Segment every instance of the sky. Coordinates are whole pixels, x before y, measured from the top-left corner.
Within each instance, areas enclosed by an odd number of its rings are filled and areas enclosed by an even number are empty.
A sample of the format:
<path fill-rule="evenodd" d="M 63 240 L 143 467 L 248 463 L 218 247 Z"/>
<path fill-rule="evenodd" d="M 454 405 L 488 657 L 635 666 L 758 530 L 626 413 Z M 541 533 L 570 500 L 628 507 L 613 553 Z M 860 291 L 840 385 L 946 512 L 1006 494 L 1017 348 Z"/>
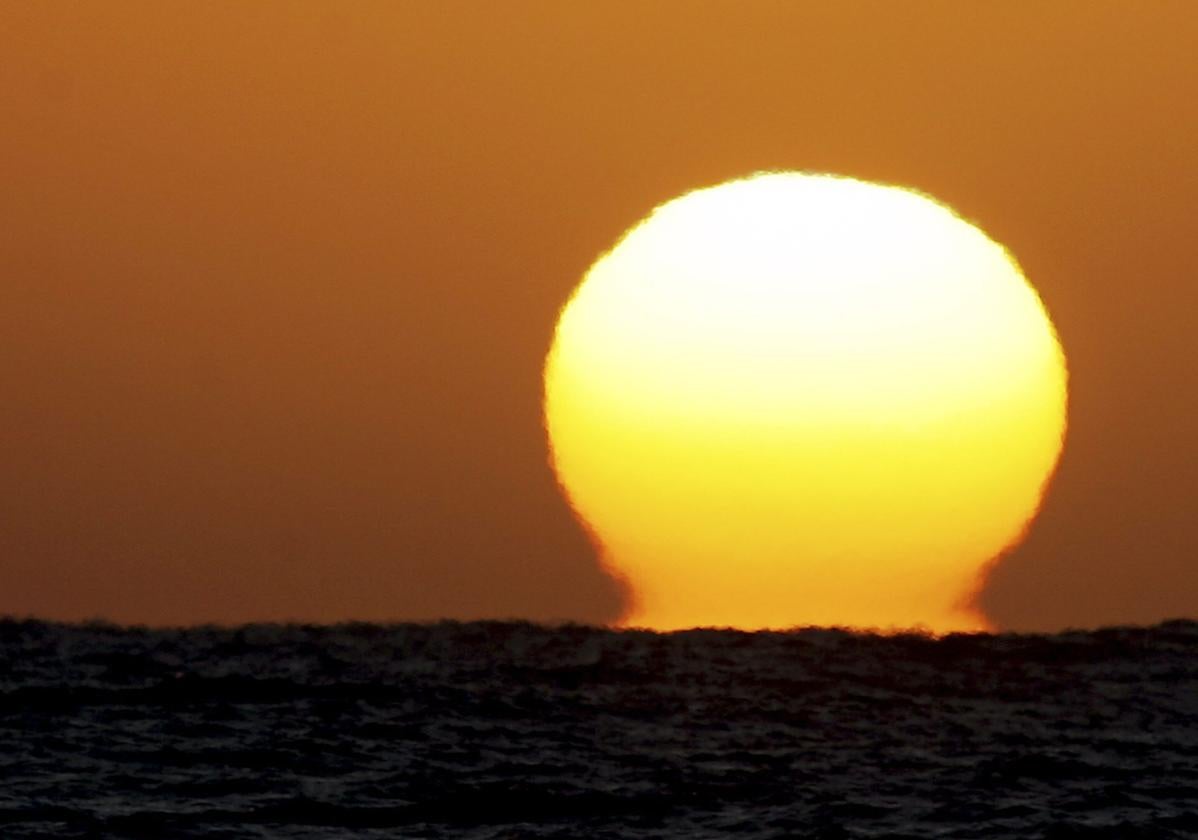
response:
<path fill-rule="evenodd" d="M 1198 9 L 1191 1 L 1006 3 L 910 2 L 461 2 L 47 3 L 0 9 L 0 615 L 155 623 L 516 618 L 605 622 L 620 616 L 624 597 L 559 494 L 546 456 L 541 373 L 558 311 L 590 263 L 653 206 L 686 191 L 767 168 L 823 171 L 918 188 L 953 206 L 1014 252 L 1053 317 L 1070 364 L 1070 428 L 1061 466 L 1026 542 L 994 564 L 979 603 L 1001 629 L 1045 630 L 1198 616 L 1198 267 L 1194 255 L 1198 201 Z"/>

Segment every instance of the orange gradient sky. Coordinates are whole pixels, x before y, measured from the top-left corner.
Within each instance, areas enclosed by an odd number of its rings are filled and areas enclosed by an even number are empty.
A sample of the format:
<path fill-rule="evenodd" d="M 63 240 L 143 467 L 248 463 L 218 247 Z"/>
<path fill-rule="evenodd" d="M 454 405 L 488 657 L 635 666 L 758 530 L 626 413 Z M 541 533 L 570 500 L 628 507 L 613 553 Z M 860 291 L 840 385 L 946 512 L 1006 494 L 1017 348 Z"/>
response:
<path fill-rule="evenodd" d="M 1135 5 L 1099 0 L 1029 4 L 889 3 L 282 3 L 173 5 L 114 2 L 10 4 L 0 15 L 0 394 L 0 613 L 167 623 L 260 619 L 617 618 L 624 602 L 554 485 L 541 418 L 541 372 L 558 311 L 590 264 L 648 209 L 688 190 L 768 168 L 825 171 L 916 187 L 944 201 L 1013 251 L 1045 302 L 1070 358 L 1069 447 L 1030 538 L 994 569 L 978 603 L 1000 628 L 1042 629 L 1198 615 L 1198 522 L 1191 501 L 1198 486 L 1198 349 L 1193 238 L 1198 209 L 1197 12 L 1188 0 Z"/>

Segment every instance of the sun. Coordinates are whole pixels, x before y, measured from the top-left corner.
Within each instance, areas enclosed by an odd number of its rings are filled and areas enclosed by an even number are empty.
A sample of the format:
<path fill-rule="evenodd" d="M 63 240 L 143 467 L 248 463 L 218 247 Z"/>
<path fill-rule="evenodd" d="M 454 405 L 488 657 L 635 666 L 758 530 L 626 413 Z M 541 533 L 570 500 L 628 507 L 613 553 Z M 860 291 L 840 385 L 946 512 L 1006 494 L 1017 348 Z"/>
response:
<path fill-rule="evenodd" d="M 632 602 L 625 624 L 664 630 L 696 626 L 759 628 L 823 625 L 886 629 L 918 627 L 936 632 L 987 629 L 987 621 L 971 604 L 987 564 L 1021 537 L 1037 508 L 1063 447 L 1067 402 L 1065 357 L 1044 306 L 1008 251 L 947 207 L 916 191 L 829 175 L 767 172 L 683 195 L 657 208 L 593 264 L 560 315 L 545 371 L 545 416 L 553 467 L 575 511 L 597 537 L 606 566 L 631 586 Z"/>

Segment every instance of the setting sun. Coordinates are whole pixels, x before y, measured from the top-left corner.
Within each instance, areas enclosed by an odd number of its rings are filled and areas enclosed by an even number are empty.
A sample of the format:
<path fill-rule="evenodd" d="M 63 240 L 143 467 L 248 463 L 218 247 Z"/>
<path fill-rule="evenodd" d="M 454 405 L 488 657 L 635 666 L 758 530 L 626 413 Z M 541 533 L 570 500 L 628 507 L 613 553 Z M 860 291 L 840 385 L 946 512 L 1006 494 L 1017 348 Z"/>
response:
<path fill-rule="evenodd" d="M 660 206 L 595 262 L 562 312 L 546 366 L 545 412 L 554 466 L 575 510 L 596 534 L 608 569 L 629 583 L 633 602 L 625 624 L 662 629 L 710 625 L 755 628 L 816 624 L 879 628 L 922 627 L 938 632 L 988 627 L 971 603 L 987 564 L 1023 535 L 1060 454 L 1066 422 L 1066 374 L 1063 354 L 1044 307 L 1008 252 L 942 204 L 914 191 L 825 175 L 774 172 L 698 190 Z"/>

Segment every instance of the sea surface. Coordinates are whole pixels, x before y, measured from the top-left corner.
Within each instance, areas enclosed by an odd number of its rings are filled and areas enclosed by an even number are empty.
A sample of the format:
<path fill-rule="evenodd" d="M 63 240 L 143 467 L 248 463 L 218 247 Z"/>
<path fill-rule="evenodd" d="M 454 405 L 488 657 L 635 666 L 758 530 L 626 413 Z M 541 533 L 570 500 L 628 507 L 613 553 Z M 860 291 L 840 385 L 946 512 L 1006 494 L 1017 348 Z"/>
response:
<path fill-rule="evenodd" d="M 670 634 L 520 623 L 355 624 L 330 627 L 265 625 L 167 630 L 0 620 L 0 838 L 571 838 L 821 838 L 1198 838 L 1198 622 L 1043 635 L 881 636 L 815 629 L 776 633 L 699 630 Z"/>

